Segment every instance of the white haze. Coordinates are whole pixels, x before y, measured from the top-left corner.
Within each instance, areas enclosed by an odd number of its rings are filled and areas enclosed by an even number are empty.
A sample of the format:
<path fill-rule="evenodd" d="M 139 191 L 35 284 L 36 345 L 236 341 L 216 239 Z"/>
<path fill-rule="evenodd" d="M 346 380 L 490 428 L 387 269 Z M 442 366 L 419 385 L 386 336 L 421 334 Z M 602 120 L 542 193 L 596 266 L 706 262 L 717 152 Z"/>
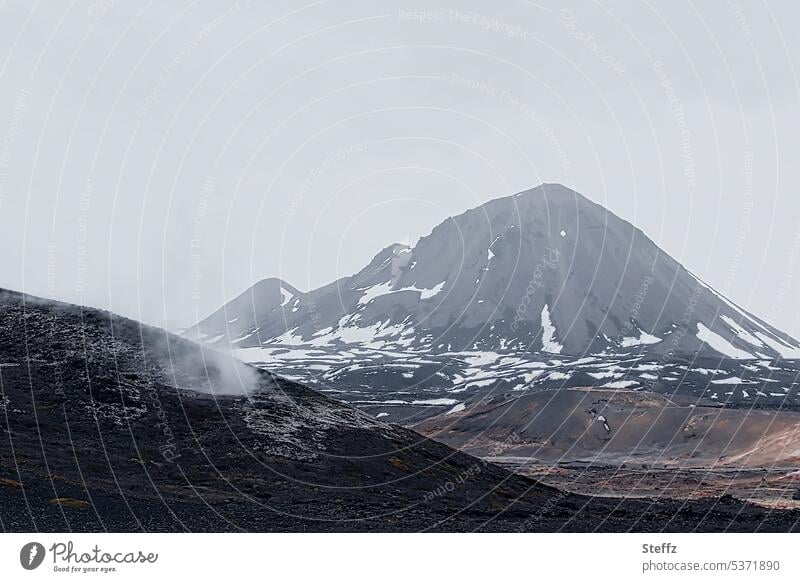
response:
<path fill-rule="evenodd" d="M 797 306 L 800 247 L 800 87 L 797 74 L 800 39 L 794 32 L 800 9 L 793 3 L 702 2 L 636 3 L 426 1 L 422 2 L 177 1 L 140 3 L 103 0 L 50 3 L 9 0 L 0 8 L 0 286 L 104 308 L 150 323 L 175 328 L 191 324 L 263 277 L 279 276 L 304 291 L 356 271 L 390 242 L 412 243 L 441 220 L 490 199 L 546 182 L 563 182 L 637 225 L 684 265 L 746 309 L 800 337 Z"/>

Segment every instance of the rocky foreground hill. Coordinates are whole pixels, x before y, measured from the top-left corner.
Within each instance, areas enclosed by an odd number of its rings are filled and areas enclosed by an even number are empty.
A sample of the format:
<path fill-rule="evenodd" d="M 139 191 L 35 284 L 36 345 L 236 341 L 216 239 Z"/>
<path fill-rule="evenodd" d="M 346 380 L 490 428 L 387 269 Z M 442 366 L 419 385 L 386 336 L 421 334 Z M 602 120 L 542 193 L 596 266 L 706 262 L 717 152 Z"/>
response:
<path fill-rule="evenodd" d="M 298 384 L 226 358 L 162 331 L 107 313 L 0 290 L 0 530 L 9 531 L 305 531 L 789 531 L 797 528 L 800 512 L 764 510 L 726 497 L 696 502 L 603 499 L 566 494 L 377 419 Z"/>

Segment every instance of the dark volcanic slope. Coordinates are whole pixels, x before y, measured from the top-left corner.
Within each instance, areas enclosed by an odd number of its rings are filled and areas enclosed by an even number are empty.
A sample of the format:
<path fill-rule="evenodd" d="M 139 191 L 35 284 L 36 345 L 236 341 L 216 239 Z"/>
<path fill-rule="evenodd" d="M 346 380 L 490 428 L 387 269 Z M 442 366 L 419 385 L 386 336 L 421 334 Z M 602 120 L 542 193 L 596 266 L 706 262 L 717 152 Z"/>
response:
<path fill-rule="evenodd" d="M 364 414 L 296 384 L 215 356 L 212 361 L 196 345 L 114 315 L 0 291 L 0 528 L 5 531 L 62 530 L 170 531 L 463 530 L 549 531 L 560 530 L 790 530 L 799 517 L 793 512 L 770 513 L 729 499 L 685 505 L 667 502 L 599 500 L 563 494 Z M 242 395 L 242 386 L 254 390 L 250 397 Z"/>

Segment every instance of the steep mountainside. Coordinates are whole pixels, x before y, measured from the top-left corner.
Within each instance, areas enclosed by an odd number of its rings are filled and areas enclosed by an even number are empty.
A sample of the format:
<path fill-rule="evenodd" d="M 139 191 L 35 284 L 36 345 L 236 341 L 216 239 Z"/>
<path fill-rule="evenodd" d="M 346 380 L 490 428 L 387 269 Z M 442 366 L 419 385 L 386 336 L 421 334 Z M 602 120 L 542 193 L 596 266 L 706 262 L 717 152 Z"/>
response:
<path fill-rule="evenodd" d="M 695 354 L 741 359 L 800 358 L 800 343 L 736 306 L 696 278 L 635 227 L 565 186 L 546 184 L 514 196 L 497 199 L 443 222 L 411 248 L 399 244 L 385 248 L 361 272 L 304 294 L 277 280 L 263 281 L 188 332 L 213 345 L 245 348 L 263 345 L 385 349 L 432 353 L 478 350 L 512 353 L 542 353 L 568 356 L 646 354 Z M 286 289 L 280 301 L 262 301 L 263 286 Z"/>
<path fill-rule="evenodd" d="M 224 330 L 212 336 L 201 331 L 197 325 L 185 331 L 183 335 L 190 339 L 207 343 L 213 343 L 227 336 L 239 336 L 243 334 L 247 334 L 257 327 L 260 320 L 267 316 L 280 317 L 286 305 L 301 294 L 297 289 L 277 278 L 269 278 L 261 281 L 235 298 L 203 320 L 203 329 L 214 330 Z"/>

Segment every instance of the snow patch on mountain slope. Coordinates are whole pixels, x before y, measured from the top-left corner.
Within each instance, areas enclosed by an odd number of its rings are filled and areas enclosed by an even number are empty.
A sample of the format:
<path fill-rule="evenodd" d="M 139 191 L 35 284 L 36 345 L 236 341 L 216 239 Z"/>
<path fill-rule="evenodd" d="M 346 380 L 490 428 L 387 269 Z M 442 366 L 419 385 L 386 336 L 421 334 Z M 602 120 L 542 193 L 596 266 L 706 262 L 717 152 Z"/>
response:
<path fill-rule="evenodd" d="M 302 337 L 295 335 L 295 332 L 298 331 L 299 327 L 295 327 L 295 328 L 288 330 L 274 340 L 274 344 L 275 343 L 286 345 L 302 345 L 304 342 Z"/>
<path fill-rule="evenodd" d="M 280 288 L 281 298 L 281 302 L 280 306 L 282 307 L 286 305 L 290 301 L 294 298 L 294 295 L 287 290 L 281 286 Z"/>
<path fill-rule="evenodd" d="M 633 387 L 638 385 L 638 382 L 630 380 L 621 380 L 619 381 L 611 382 L 603 385 L 600 387 L 607 388 L 621 389 Z"/>
<path fill-rule="evenodd" d="M 598 380 L 603 379 L 614 379 L 621 378 L 625 375 L 623 373 L 611 372 L 589 372 L 588 375 L 593 378 Z"/>
<path fill-rule="evenodd" d="M 756 359 L 750 354 L 737 348 L 720 336 L 712 331 L 701 323 L 697 323 L 698 327 L 697 337 L 716 351 L 730 358 L 737 359 Z"/>
<path fill-rule="evenodd" d="M 456 405 L 445 414 L 448 415 L 464 411 L 466 407 L 464 403 L 460 403 Z"/>
<path fill-rule="evenodd" d="M 421 299 L 427 299 L 436 295 L 443 289 L 445 282 L 442 282 L 430 289 L 419 289 L 415 287 L 408 288 L 408 290 L 412 290 L 420 292 L 421 296 Z"/>
<path fill-rule="evenodd" d="M 743 329 L 730 318 L 722 316 L 726 323 L 732 326 L 739 336 L 755 346 L 760 346 L 767 345 L 777 352 L 785 359 L 800 359 L 800 346 L 793 346 L 777 338 L 772 334 L 768 335 L 761 331 L 757 331 L 752 334 Z M 743 310 L 724 296 L 705 284 L 702 285 L 714 295 L 714 296 L 727 305 L 740 315 L 742 320 L 746 321 L 756 328 L 764 329 L 762 325 L 757 322 Z M 746 356 L 738 356 L 739 359 L 749 359 L 752 357 L 748 355 Z M 741 331 L 744 331 L 744 337 Z"/>
<path fill-rule="evenodd" d="M 501 357 L 497 352 L 476 351 L 472 351 L 470 352 L 453 352 L 452 355 L 457 356 L 464 356 L 464 359 L 468 362 L 471 367 L 477 367 L 479 368 L 495 362 Z"/>
<path fill-rule="evenodd" d="M 728 377 L 728 378 L 712 380 L 710 383 L 720 385 L 726 385 L 753 384 L 753 382 L 748 382 L 740 378 L 736 377 Z"/>
<path fill-rule="evenodd" d="M 340 327 L 334 331 L 329 332 L 323 336 L 310 342 L 313 345 L 326 345 L 337 340 L 343 343 L 359 343 L 369 347 L 374 344 L 374 340 L 381 328 L 381 323 L 377 323 L 373 325 L 364 327 L 348 326 Z"/>
<path fill-rule="evenodd" d="M 745 329 L 737 322 L 728 316 L 722 315 L 721 317 L 733 330 L 739 338 L 756 347 L 763 347 L 764 343 Z"/>
<path fill-rule="evenodd" d="M 543 352 L 558 354 L 563 350 L 563 346 L 556 341 L 556 329 L 552 322 L 547 304 L 545 304 L 542 311 L 541 316 L 542 334 Z"/>
<path fill-rule="evenodd" d="M 418 288 L 414 285 L 398 289 L 392 289 L 392 281 L 381 284 L 365 289 L 365 293 L 358 301 L 358 305 L 366 305 L 378 297 L 386 295 L 410 291 L 420 293 L 420 300 L 428 299 L 438 294 L 443 288 L 446 282 L 442 282 L 429 289 L 427 288 Z"/>
<path fill-rule="evenodd" d="M 389 281 L 384 283 L 379 284 L 363 289 L 364 293 L 358 300 L 358 305 L 366 305 L 374 299 L 378 297 L 392 292 L 392 282 Z"/>
<path fill-rule="evenodd" d="M 360 326 L 354 325 L 353 317 L 345 316 L 335 326 L 322 329 L 313 334 L 312 339 L 306 342 L 310 346 L 321 347 L 329 346 L 334 343 L 357 344 L 370 349 L 378 349 L 386 347 L 388 339 L 393 345 L 402 346 L 407 346 L 411 344 L 415 335 L 415 329 L 407 323 L 389 324 L 389 322 L 378 322 L 369 326 Z"/>
<path fill-rule="evenodd" d="M 646 345 L 651 345 L 656 344 L 662 341 L 662 339 L 645 332 L 641 332 L 639 338 L 631 337 L 624 337 L 620 345 L 624 348 Z"/>
<path fill-rule="evenodd" d="M 783 343 L 773 339 L 758 331 L 756 335 L 785 359 L 800 359 L 800 348 L 787 346 Z"/>

